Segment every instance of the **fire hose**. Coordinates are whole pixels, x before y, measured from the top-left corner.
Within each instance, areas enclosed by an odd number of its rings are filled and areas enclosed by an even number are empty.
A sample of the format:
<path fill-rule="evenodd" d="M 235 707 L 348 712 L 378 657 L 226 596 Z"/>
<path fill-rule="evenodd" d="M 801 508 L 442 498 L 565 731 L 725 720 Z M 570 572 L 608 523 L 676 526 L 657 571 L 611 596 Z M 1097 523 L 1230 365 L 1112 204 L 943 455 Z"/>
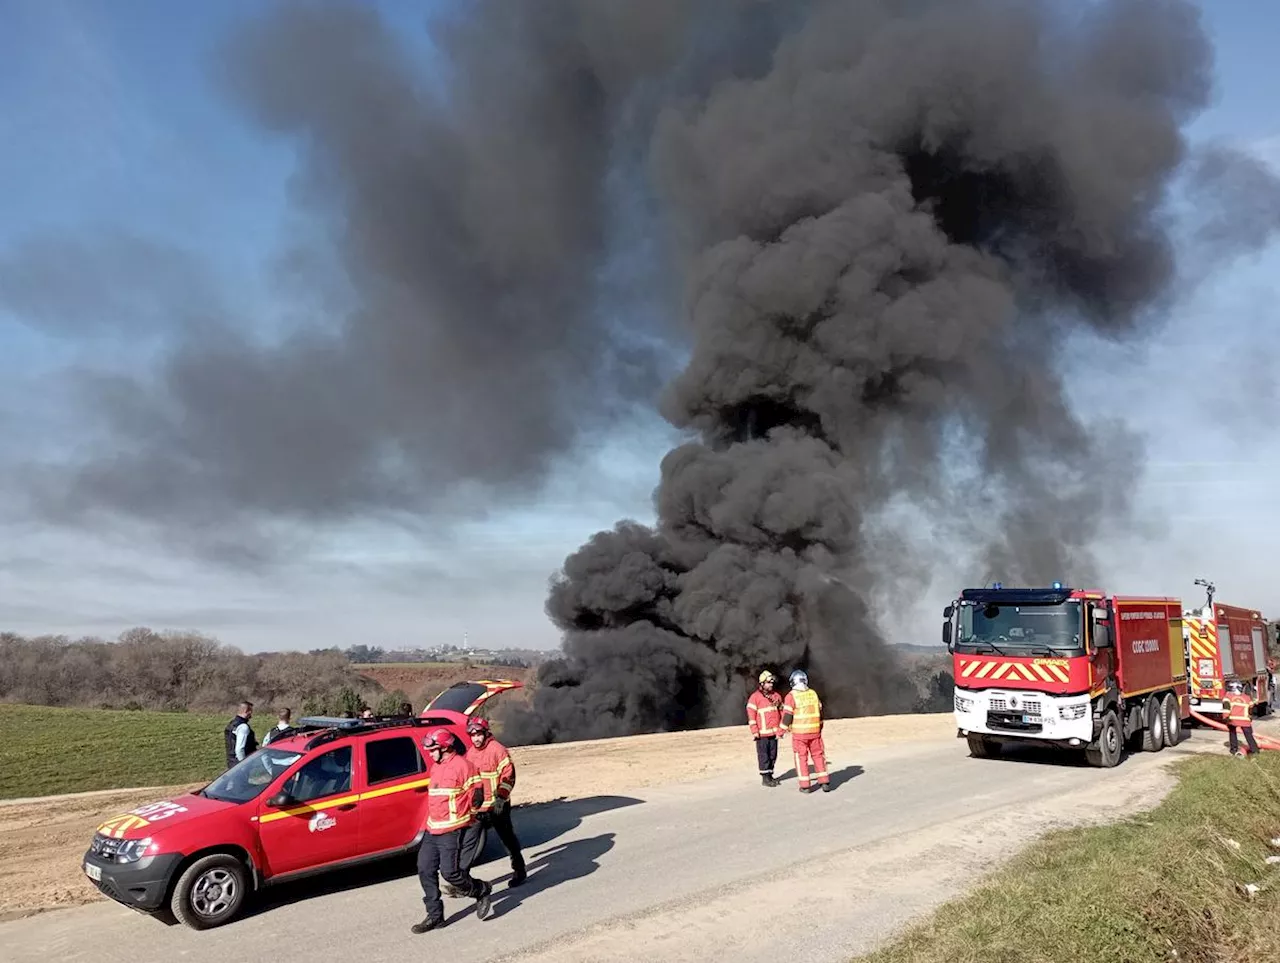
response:
<path fill-rule="evenodd" d="M 1189 714 L 1198 721 L 1210 727 L 1224 732 L 1228 730 L 1228 726 L 1201 714 L 1192 709 Z M 1255 739 L 1261 749 L 1268 749 L 1280 752 L 1280 742 L 1255 733 Z"/>

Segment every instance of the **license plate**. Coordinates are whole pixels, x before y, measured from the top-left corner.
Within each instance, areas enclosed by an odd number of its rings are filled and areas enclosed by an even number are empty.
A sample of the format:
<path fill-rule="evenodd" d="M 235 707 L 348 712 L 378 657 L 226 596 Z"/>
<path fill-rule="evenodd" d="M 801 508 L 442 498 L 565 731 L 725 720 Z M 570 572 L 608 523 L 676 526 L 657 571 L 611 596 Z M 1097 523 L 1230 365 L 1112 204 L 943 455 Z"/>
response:
<path fill-rule="evenodd" d="M 1043 721 L 1042 717 L 1039 716 L 1023 715 L 1022 720 L 1023 724 L 1035 724 L 1040 725 Z"/>
<path fill-rule="evenodd" d="M 102 877 L 102 871 L 99 867 L 86 863 L 85 863 L 83 868 L 87 876 L 94 881 L 100 881 Z"/>

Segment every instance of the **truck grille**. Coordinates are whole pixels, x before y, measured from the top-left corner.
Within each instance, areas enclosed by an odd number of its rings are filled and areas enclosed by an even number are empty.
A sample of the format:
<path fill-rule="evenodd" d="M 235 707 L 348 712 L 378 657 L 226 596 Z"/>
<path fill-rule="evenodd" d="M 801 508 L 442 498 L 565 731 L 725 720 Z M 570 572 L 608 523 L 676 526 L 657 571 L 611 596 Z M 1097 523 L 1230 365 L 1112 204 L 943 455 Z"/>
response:
<path fill-rule="evenodd" d="M 1040 700 L 1032 699 L 1018 699 L 1018 705 L 1016 709 L 1012 708 L 1007 697 L 991 697 L 990 702 L 990 710 L 995 713 L 1013 713 L 1017 715 L 1042 716 L 1042 704 Z"/>

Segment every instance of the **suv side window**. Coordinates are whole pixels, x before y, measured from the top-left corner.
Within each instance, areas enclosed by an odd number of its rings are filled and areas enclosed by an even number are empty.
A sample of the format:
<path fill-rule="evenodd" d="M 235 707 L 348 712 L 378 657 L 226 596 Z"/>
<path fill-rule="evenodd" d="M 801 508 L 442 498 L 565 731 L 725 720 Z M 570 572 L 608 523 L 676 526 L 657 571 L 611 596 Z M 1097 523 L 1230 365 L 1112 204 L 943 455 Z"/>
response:
<path fill-rule="evenodd" d="M 344 746 L 324 753 L 308 762 L 287 781 L 284 788 L 296 801 L 303 802 L 350 791 L 352 782 L 352 751 L 350 746 Z"/>
<path fill-rule="evenodd" d="M 371 785 L 424 772 L 426 767 L 422 755 L 412 737 L 398 737 L 365 742 L 367 783 Z"/>

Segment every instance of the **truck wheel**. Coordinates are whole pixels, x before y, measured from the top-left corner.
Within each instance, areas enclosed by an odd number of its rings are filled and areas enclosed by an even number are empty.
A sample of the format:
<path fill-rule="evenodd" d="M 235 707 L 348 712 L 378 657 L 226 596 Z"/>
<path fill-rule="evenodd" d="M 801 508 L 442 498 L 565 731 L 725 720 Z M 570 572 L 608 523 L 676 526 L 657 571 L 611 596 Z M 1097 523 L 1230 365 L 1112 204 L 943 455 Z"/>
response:
<path fill-rule="evenodd" d="M 1101 729 L 1097 742 L 1086 750 L 1086 759 L 1090 765 L 1099 768 L 1112 768 L 1119 763 L 1122 750 L 1123 739 L 1119 722 L 1115 710 L 1108 710 L 1102 720 Z"/>
<path fill-rule="evenodd" d="M 225 854 L 213 854 L 196 860 L 179 877 L 170 900 L 170 909 L 178 921 L 193 929 L 204 930 L 223 925 L 235 918 L 243 904 L 247 893 L 247 875 L 244 865 L 235 857 Z"/>
<path fill-rule="evenodd" d="M 1179 744 L 1182 736 L 1181 727 L 1180 707 L 1177 697 L 1171 693 L 1165 696 L 1162 702 L 1161 707 L 1164 723 L 1164 742 L 1166 747 L 1173 747 Z"/>
<path fill-rule="evenodd" d="M 966 737 L 971 756 L 975 758 L 989 758 L 999 753 L 999 746 L 982 735 L 971 733 Z"/>
<path fill-rule="evenodd" d="M 1145 728 L 1143 732 L 1142 749 L 1148 752 L 1159 752 L 1165 747 L 1164 724 L 1164 717 L 1161 704 L 1153 697 L 1148 699 L 1144 706 Z"/>

